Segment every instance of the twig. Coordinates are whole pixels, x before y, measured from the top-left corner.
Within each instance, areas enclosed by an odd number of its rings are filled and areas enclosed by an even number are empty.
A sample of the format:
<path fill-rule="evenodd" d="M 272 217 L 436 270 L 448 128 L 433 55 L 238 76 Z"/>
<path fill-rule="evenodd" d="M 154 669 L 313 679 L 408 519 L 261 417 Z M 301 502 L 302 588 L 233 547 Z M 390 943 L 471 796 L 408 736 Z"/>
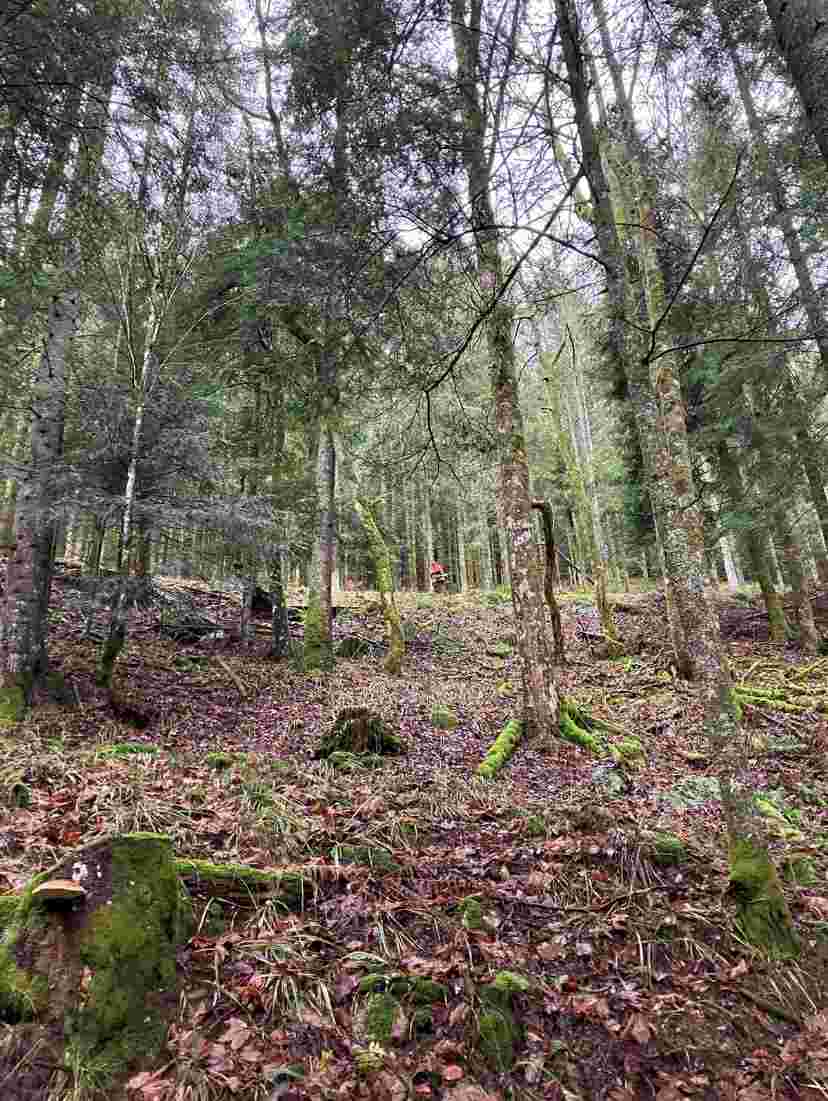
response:
<path fill-rule="evenodd" d="M 225 660 L 220 655 L 216 654 L 215 656 L 218 663 L 232 680 L 238 691 L 242 700 L 246 699 L 246 690 L 243 683 Z"/>

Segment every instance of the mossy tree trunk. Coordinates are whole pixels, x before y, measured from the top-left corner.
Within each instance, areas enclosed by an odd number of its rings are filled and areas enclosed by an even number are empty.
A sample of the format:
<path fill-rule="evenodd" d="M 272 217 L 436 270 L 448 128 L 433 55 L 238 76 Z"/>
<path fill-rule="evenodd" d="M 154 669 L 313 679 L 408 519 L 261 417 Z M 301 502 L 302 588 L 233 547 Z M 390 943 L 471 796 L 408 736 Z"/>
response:
<path fill-rule="evenodd" d="M 791 596 L 799 630 L 799 644 L 804 653 L 813 655 L 818 652 L 819 638 L 816 628 L 812 604 L 808 590 L 800 540 L 794 530 L 785 507 L 774 509 L 774 516 L 782 547 L 782 551 L 791 583 Z"/>
<path fill-rule="evenodd" d="M 552 741 L 558 732 L 559 698 L 553 675 L 553 657 L 547 630 L 541 578 L 534 545 L 528 462 L 518 392 L 513 337 L 514 311 L 505 296 L 504 275 L 491 192 L 490 161 L 486 144 L 498 136 L 489 134 L 478 82 L 487 79 L 485 68 L 490 51 L 481 47 L 481 0 L 451 0 L 451 14 L 463 132 L 462 151 L 469 190 L 480 293 L 487 299 L 486 336 L 498 453 L 497 494 L 498 518 L 506 541 L 516 625 L 516 645 L 521 667 L 524 697 L 524 730 Z M 515 7 L 511 41 L 514 48 L 519 6 Z"/>
<path fill-rule="evenodd" d="M 54 294 L 49 308 L 44 348 L 37 360 L 34 373 L 30 440 L 31 458 L 30 473 L 19 482 L 16 504 L 16 543 L 8 562 L 6 586 L 0 616 L 0 728 L 14 724 L 22 718 L 31 703 L 34 683 L 47 672 L 46 635 L 55 522 L 50 514 L 53 496 L 49 481 L 61 458 L 63 445 L 68 350 L 77 328 L 80 312 L 80 293 L 72 284 L 77 263 L 74 251 L 67 253 L 66 274 L 69 286 Z"/>
<path fill-rule="evenodd" d="M 636 409 L 636 418 L 655 509 L 659 512 L 666 573 L 672 582 L 672 594 L 686 641 L 686 671 L 698 683 L 704 706 L 704 728 L 719 765 L 719 777 L 731 851 L 731 879 L 741 887 L 740 906 L 744 930 L 754 944 L 785 954 L 795 949 L 796 937 L 768 851 L 768 839 L 748 786 L 742 780 L 740 713 L 708 581 L 702 515 L 698 504 L 691 463 L 685 411 L 673 354 L 661 348 L 660 331 L 668 310 L 656 246 L 656 218 L 653 205 L 654 178 L 648 178 L 631 111 L 624 95 L 619 98 L 627 141 L 611 150 L 624 225 L 640 227 L 633 239 L 645 296 L 643 317 L 639 314 L 612 209 L 589 112 L 583 43 L 573 0 L 556 0 L 560 31 L 593 200 L 593 216 L 607 278 L 610 315 L 610 352 L 622 357 L 616 368 L 627 372 L 628 393 Z M 628 341 L 623 319 L 646 322 L 646 339 Z M 606 26 L 602 25 L 605 49 L 612 69 L 614 60 Z M 756 875 L 742 874 L 745 853 Z M 647 446 L 642 433 L 655 430 L 653 446 Z"/>
<path fill-rule="evenodd" d="M 404 641 L 401 622 L 394 595 L 393 572 L 390 552 L 385 539 L 375 520 L 372 509 L 366 500 L 357 498 L 353 504 L 369 539 L 379 595 L 388 635 L 389 650 L 385 662 L 386 671 L 393 675 L 401 675 L 404 653 Z"/>

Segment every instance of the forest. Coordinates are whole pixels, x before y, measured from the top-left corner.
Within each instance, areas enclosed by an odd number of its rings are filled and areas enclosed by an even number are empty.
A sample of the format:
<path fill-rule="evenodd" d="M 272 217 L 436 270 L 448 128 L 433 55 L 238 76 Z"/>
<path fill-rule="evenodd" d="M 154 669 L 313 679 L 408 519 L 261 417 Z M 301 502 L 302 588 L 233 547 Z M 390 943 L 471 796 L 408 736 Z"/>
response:
<path fill-rule="evenodd" d="M 638 1101 L 818 1101 L 828 1096 L 828 26 L 826 0 L 7 0 L 0 7 L 0 1096 L 5 1101 Z"/>

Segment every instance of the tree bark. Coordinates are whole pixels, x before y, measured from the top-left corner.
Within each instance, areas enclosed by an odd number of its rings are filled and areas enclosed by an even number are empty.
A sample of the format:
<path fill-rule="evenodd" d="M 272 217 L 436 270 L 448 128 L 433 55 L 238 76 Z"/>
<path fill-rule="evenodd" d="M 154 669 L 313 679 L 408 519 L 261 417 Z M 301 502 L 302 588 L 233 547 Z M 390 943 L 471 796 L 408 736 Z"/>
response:
<path fill-rule="evenodd" d="M 528 736 L 539 735 L 550 742 L 558 732 L 560 703 L 552 671 L 552 653 L 548 637 L 538 563 L 534 545 L 528 463 L 518 394 L 513 337 L 514 310 L 502 295 L 504 278 L 491 191 L 490 162 L 485 148 L 487 123 L 478 85 L 481 74 L 481 0 L 452 0 L 451 11 L 463 132 L 462 150 L 471 203 L 471 215 L 481 292 L 488 298 L 489 311 L 486 326 L 490 378 L 495 407 L 495 427 L 498 445 L 497 499 L 499 520 L 506 537 L 516 624 L 517 650 L 520 659 L 524 696 L 524 728 Z"/>
<path fill-rule="evenodd" d="M 369 538 L 377 582 L 377 587 L 388 634 L 389 648 L 384 665 L 387 672 L 398 677 L 401 673 L 404 654 L 404 640 L 399 612 L 397 608 L 394 595 L 393 574 L 390 551 L 376 522 L 371 508 L 365 500 L 355 499 L 355 508 Z"/>
<path fill-rule="evenodd" d="M 779 51 L 787 69 L 792 83 L 800 98 L 809 125 L 827 168 L 828 164 L 828 100 L 824 91 L 828 85 L 828 20 L 824 0 L 764 0 L 772 23 Z"/>
<path fill-rule="evenodd" d="M 557 557 L 554 536 L 552 509 L 547 501 L 533 500 L 532 507 L 540 512 L 544 537 L 545 558 L 544 588 L 546 603 L 551 616 L 555 654 L 555 660 L 560 664 L 566 664 L 566 652 L 560 611 L 555 594 L 556 563 Z"/>
<path fill-rule="evenodd" d="M 0 620 L 0 728 L 20 721 L 31 703 L 34 683 L 47 672 L 47 621 L 54 534 L 51 479 L 62 457 L 66 392 L 67 355 L 80 316 L 80 293 L 73 285 L 53 296 L 49 310 L 45 345 L 34 372 L 30 443 L 31 464 L 18 489 L 16 519 L 16 544 L 8 563 L 6 588 Z M 67 260 L 67 275 L 75 276 L 76 260 L 72 254 Z"/>

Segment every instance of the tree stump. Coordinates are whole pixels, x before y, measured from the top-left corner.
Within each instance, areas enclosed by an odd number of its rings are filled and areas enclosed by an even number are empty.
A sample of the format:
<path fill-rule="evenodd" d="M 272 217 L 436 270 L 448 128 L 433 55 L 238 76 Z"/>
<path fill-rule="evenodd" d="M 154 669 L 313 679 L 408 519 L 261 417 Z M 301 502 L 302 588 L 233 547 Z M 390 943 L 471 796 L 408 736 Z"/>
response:
<path fill-rule="evenodd" d="M 190 909 L 177 877 L 170 838 L 157 834 L 138 833 L 106 837 L 73 853 L 45 873 L 36 876 L 20 896 L 0 896 L 0 1018 L 9 1025 L 0 1039 L 0 1076 L 4 1101 L 43 1101 L 57 1085 L 59 1095 L 68 1087 L 105 1089 L 109 1080 L 129 1070 L 140 1059 L 153 1059 L 163 1047 L 169 1013 L 176 1007 L 176 949 L 189 932 Z"/>
<path fill-rule="evenodd" d="M 321 745 L 314 755 L 316 759 L 325 759 L 337 752 L 360 754 L 396 755 L 405 752 L 405 746 L 397 734 L 392 731 L 380 716 L 365 708 L 357 707 L 341 709 L 330 732 L 323 736 Z"/>

